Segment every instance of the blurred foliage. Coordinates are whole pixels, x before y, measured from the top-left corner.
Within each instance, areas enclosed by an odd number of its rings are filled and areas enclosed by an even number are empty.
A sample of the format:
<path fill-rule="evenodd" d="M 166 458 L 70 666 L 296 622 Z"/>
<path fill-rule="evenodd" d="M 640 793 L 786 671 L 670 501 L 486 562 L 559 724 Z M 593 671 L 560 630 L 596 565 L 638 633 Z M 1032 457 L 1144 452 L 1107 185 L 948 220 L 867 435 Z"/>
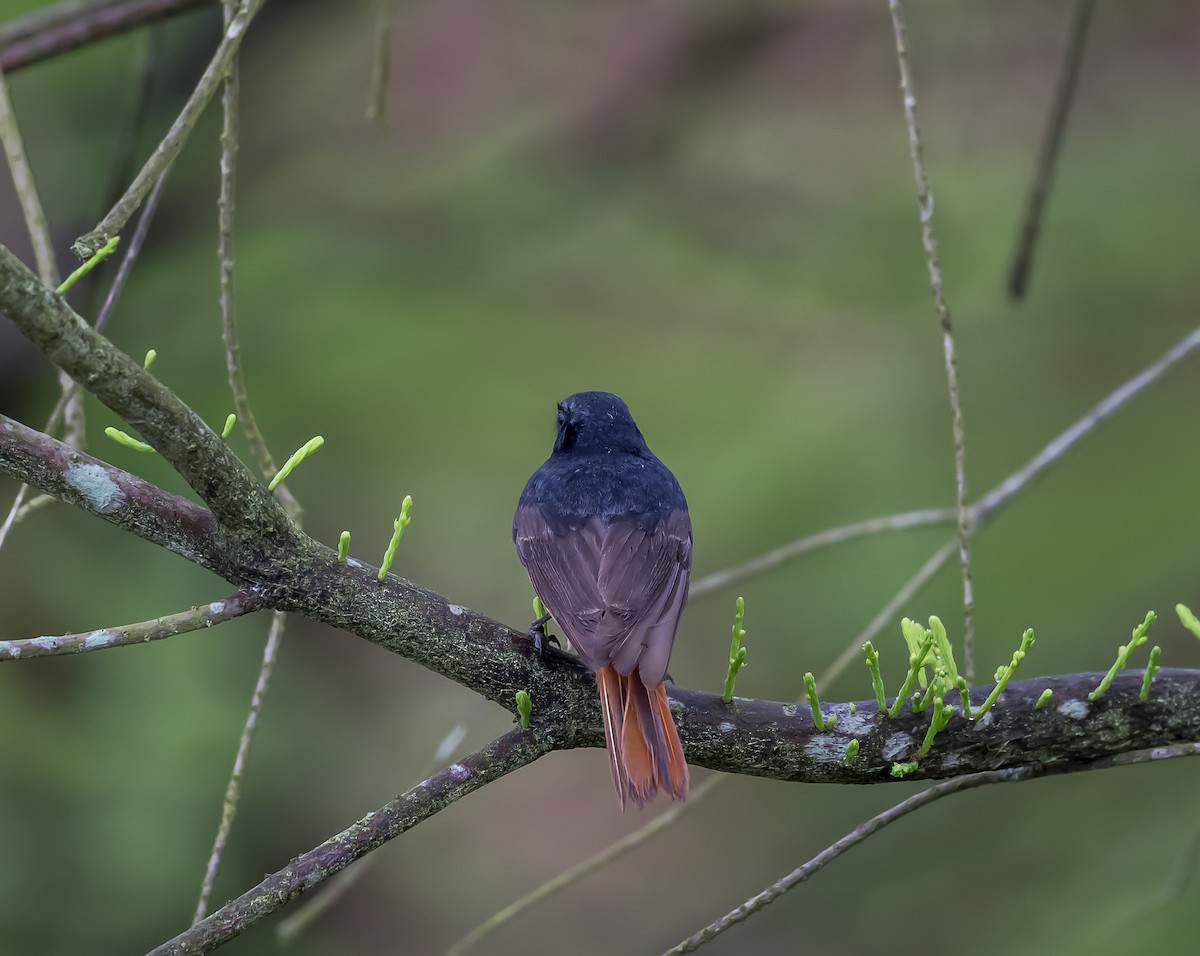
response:
<path fill-rule="evenodd" d="M 580 388 L 619 392 L 690 496 L 699 575 L 835 523 L 954 500 L 950 430 L 938 331 L 927 286 L 886 12 L 873 3 L 603 4 L 446 0 L 398 6 L 386 126 L 363 123 L 372 30 L 368 4 L 270 3 L 245 45 L 237 249 L 238 307 L 250 395 L 277 460 L 319 432 L 328 446 L 292 476 L 311 533 L 331 544 L 349 528 L 354 556 L 378 562 L 405 492 L 417 503 L 394 570 L 479 611 L 524 627 L 530 588 L 510 548 L 510 514 L 524 480 L 550 450 L 554 402 Z M 957 324 L 972 493 L 982 493 L 1197 323 L 1200 105 L 1193 93 L 1200 20 L 1194 4 L 1100 6 L 1027 303 L 1010 306 L 1003 284 L 1067 19 L 1067 5 L 912 4 L 910 36 L 949 305 Z M 0 666 L 0 952 L 139 952 L 181 930 L 191 915 L 267 628 L 264 615 L 137 649 Z M 1196 831 L 1194 764 L 1175 762 L 967 793 L 890 828 L 709 948 L 712 953 L 815 951 L 921 953 L 929 947 L 926 901 L 939 893 L 937 936 L 987 954 L 1169 952 L 1192 945 L 1197 880 L 1173 903 L 1153 908 L 1182 847 Z M 1194 359 L 1078 448 L 979 535 L 974 551 L 980 673 L 1006 661 L 1025 626 L 1039 633 L 1027 674 L 1103 669 L 1144 610 L 1197 602 L 1197 379 Z M 291 621 L 213 903 L 218 904 L 421 778 L 446 731 L 465 720 L 471 748 L 509 725 L 506 713 L 357 638 Z M 496 909 L 649 818 L 618 814 L 599 753 L 555 754 L 440 815 L 382 851 L 375 870 L 292 947 L 297 954 L 437 952 Z M 656 952 L 750 896 L 913 787 L 799 787 L 743 777 L 654 842 L 495 934 L 480 953 Z M 156 373 L 217 427 L 232 407 L 224 384 L 215 263 L 216 110 L 204 119 L 176 168 L 144 256 L 108 331 L 134 357 L 157 348 Z M 0 557 L 1 639 L 145 620 L 229 593 L 223 581 L 59 506 L 21 525 Z M 949 531 L 925 530 L 851 543 L 742 585 L 755 652 L 738 694 L 790 699 L 843 648 Z M 17 74 L 10 83 L 60 250 L 95 222 L 137 37 L 123 37 Z M 218 19 L 209 11 L 171 22 L 143 149 L 160 137 L 212 49 Z M 690 605 L 671 667 L 680 684 L 718 690 L 725 670 L 729 592 Z M 2 410 L 36 426 L 55 400 L 49 367 L 6 329 L 0 343 Z M 91 402 L 91 452 L 181 492 L 164 463 L 110 443 L 102 428 L 122 423 Z M 957 639 L 958 571 L 951 566 L 905 613 L 941 616 Z M 1165 666 L 1200 666 L 1200 647 L 1168 615 L 1159 629 Z M 7 179 L 0 186 L 0 240 L 25 254 L 27 244 Z M 899 622 L 879 644 L 889 687 L 898 685 L 903 658 Z M 831 687 L 827 700 L 870 698 L 865 667 Z M 230 945 L 230 954 L 270 951 L 269 927 Z M 741 820 L 735 848 L 711 838 L 732 813 Z M 8 0 L 0 16 L 37 6 Z"/>

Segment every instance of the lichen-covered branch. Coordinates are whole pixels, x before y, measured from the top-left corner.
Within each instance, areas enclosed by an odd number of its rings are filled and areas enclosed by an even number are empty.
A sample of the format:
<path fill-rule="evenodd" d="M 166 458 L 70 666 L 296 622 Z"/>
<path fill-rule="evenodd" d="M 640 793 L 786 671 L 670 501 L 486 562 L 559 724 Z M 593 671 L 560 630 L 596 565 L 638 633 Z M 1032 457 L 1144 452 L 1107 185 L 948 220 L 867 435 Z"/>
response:
<path fill-rule="evenodd" d="M 80 653 L 153 641 L 213 626 L 260 609 L 263 605 L 260 596 L 238 591 L 227 599 L 197 606 L 186 611 L 134 624 L 98 629 L 81 633 L 0 641 L 0 661 Z"/>
<path fill-rule="evenodd" d="M 284 545 L 296 532 L 284 509 L 213 430 L 191 408 L 138 363 L 110 343 L 72 310 L 65 300 L 46 287 L 9 249 L 0 246 L 0 310 L 7 314 L 21 333 L 61 369 L 136 429 L 170 463 L 205 502 L 225 528 L 242 537 Z"/>
<path fill-rule="evenodd" d="M 208 952 L 236 936 L 303 893 L 319 885 L 360 857 L 412 828 L 464 796 L 532 762 L 553 749 L 552 735 L 517 728 L 432 776 L 313 849 L 291 860 L 287 865 L 178 936 L 152 950 L 151 956 L 181 956 Z"/>
<path fill-rule="evenodd" d="M 67 503 L 99 517 L 214 572 L 223 559 L 221 534 L 212 513 L 188 500 L 166 492 L 145 481 L 0 414 L 0 473 L 13 477 Z"/>
<path fill-rule="evenodd" d="M 301 535 L 284 549 L 230 545 L 207 511 L 9 420 L 0 418 L 0 470 L 192 559 L 263 600 L 263 606 L 308 617 L 355 634 L 442 674 L 513 712 L 515 690 L 527 690 L 536 702 L 532 717 L 535 728 L 554 728 L 556 747 L 603 746 L 603 732 L 592 677 L 574 657 L 550 648 L 539 658 L 528 636 L 393 575 L 377 582 L 376 569 L 354 559 L 339 564 L 335 551 Z M 1028 764 L 1062 765 L 1200 738 L 1200 671 L 1163 669 L 1156 676 L 1147 702 L 1140 704 L 1141 675 L 1119 675 L 1109 692 L 1093 703 L 1086 698 L 1104 675 L 1082 674 L 1010 683 L 990 714 L 971 725 L 957 715 L 908 779 L 934 778 Z M 688 761 L 707 768 L 794 781 L 877 783 L 892 781 L 891 763 L 912 759 L 924 736 L 929 717 L 904 710 L 894 721 L 880 715 L 875 700 L 858 702 L 852 715 L 847 704 L 824 705 L 838 719 L 830 731 L 816 733 L 810 713 L 791 704 L 735 698 L 726 705 L 719 695 L 675 688 L 671 690 Z M 849 738 L 859 739 L 859 755 L 849 766 L 843 758 Z M 992 689 L 986 686 L 971 691 L 977 707 Z M 1037 709 L 1037 700 L 1050 687 L 1053 705 Z"/>

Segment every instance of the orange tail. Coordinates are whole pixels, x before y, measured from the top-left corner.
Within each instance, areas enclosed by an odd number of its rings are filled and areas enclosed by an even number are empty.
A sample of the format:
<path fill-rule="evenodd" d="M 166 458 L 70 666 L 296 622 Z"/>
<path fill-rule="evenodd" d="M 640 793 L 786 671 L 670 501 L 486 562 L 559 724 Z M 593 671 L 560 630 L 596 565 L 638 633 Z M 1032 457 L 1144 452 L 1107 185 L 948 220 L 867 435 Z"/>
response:
<path fill-rule="evenodd" d="M 630 797 L 640 807 L 654 798 L 660 788 L 678 801 L 686 798 L 689 782 L 689 776 L 680 741 L 668 704 L 664 684 L 652 690 L 646 688 L 636 670 L 630 675 L 621 675 L 610 665 L 596 672 L 600 696 L 611 772 L 622 810 Z"/>

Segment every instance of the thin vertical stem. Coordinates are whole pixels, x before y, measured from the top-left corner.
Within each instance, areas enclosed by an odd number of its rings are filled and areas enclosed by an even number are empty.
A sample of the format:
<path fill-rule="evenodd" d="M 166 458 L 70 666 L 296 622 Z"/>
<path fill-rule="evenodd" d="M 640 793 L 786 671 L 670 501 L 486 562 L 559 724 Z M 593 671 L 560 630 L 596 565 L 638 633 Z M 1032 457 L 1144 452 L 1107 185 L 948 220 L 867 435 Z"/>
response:
<path fill-rule="evenodd" d="M 955 343 L 950 314 L 945 298 L 937 254 L 937 244 L 933 226 L 933 197 L 922 159 L 923 148 L 916 117 L 916 100 L 910 65 L 905 26 L 899 0 L 889 0 L 912 165 L 917 191 L 923 245 L 935 307 L 942 333 L 944 358 L 951 411 L 955 463 L 957 524 L 960 562 L 962 568 L 964 635 L 964 670 L 969 683 L 974 677 L 973 624 L 973 599 L 970 560 L 970 519 L 968 511 L 965 471 L 965 432 L 959 387 Z"/>

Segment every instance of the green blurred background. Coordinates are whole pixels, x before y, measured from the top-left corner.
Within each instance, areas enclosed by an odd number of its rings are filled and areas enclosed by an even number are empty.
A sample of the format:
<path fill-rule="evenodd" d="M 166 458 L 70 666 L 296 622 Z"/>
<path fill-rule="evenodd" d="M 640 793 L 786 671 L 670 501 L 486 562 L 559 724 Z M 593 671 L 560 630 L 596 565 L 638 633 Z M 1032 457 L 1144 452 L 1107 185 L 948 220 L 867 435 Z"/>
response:
<path fill-rule="evenodd" d="M 238 308 L 250 395 L 277 458 L 319 433 L 328 443 L 292 480 L 309 532 L 328 543 L 349 528 L 356 557 L 378 562 L 405 492 L 417 503 L 394 570 L 459 602 L 519 627 L 530 619 L 528 583 L 510 547 L 510 515 L 525 478 L 549 452 L 555 401 L 578 389 L 619 392 L 690 497 L 699 576 L 839 522 L 953 502 L 952 449 L 940 343 L 923 261 L 888 15 L 884 3 L 571 3 L 443 0 L 397 5 L 387 125 L 363 122 L 372 38 L 368 4 L 270 3 L 245 44 L 237 249 Z M 1069 4 L 912 3 L 910 36 L 948 300 L 956 321 L 972 494 L 980 494 L 1197 324 L 1200 199 L 1200 8 L 1191 3 L 1099 4 L 1028 300 L 1013 308 L 1003 282 L 1071 10 Z M 145 647 L 0 666 L 0 953 L 139 953 L 186 927 L 192 912 L 267 629 L 264 615 Z M 1174 762 L 966 793 L 898 823 L 710 947 L 712 953 L 921 953 L 938 944 L 989 954 L 1183 952 L 1194 946 L 1199 888 L 1157 906 L 1178 857 L 1200 831 L 1195 764 Z M 1103 669 L 1149 607 L 1167 666 L 1200 666 L 1200 648 L 1170 613 L 1177 600 L 1197 605 L 1197 361 L 1192 359 L 1074 451 L 978 536 L 974 550 L 979 666 L 985 679 L 1031 625 L 1039 638 L 1024 675 Z M 468 750 L 510 727 L 509 715 L 445 680 L 351 636 L 292 620 L 245 780 L 243 803 L 213 898 L 218 905 L 423 777 L 440 740 L 464 723 Z M 437 953 L 495 910 L 652 817 L 617 811 L 602 753 L 557 753 L 458 804 L 375 854 L 374 868 L 291 948 L 299 954 Z M 489 937 L 479 953 L 656 953 L 736 905 L 915 787 L 795 786 L 740 776 L 660 837 Z M 746 595 L 749 659 L 739 694 L 790 700 L 807 669 L 820 673 L 949 533 L 939 528 L 856 541 L 690 605 L 670 668 L 681 685 L 717 690 L 724 672 L 734 597 Z M 0 640 L 139 621 L 226 596 L 230 586 L 99 521 L 56 506 L 21 524 L 0 556 Z M 158 349 L 157 374 L 212 423 L 227 415 L 214 253 L 219 111 L 211 109 L 176 167 L 141 262 L 108 329 L 133 356 Z M 139 37 L 124 37 L 15 74 L 10 85 L 61 254 L 98 219 Z M 219 19 L 210 9 L 168 24 L 141 152 L 160 137 L 212 51 Z M 50 366 L 0 322 L 2 411 L 39 426 L 56 399 Z M 113 414 L 89 402 L 90 451 L 176 491 L 185 489 L 161 462 L 106 441 Z M 960 624 L 958 570 L 951 565 L 906 611 Z M 28 244 L 7 177 L 1 177 L 0 240 L 28 257 Z M 273 951 L 270 925 L 231 943 L 230 954 Z M 867 673 L 856 665 L 829 697 L 869 697 Z M 879 641 L 893 687 L 902 657 L 898 625 Z M 0 0 L 5 19 L 38 4 Z"/>

